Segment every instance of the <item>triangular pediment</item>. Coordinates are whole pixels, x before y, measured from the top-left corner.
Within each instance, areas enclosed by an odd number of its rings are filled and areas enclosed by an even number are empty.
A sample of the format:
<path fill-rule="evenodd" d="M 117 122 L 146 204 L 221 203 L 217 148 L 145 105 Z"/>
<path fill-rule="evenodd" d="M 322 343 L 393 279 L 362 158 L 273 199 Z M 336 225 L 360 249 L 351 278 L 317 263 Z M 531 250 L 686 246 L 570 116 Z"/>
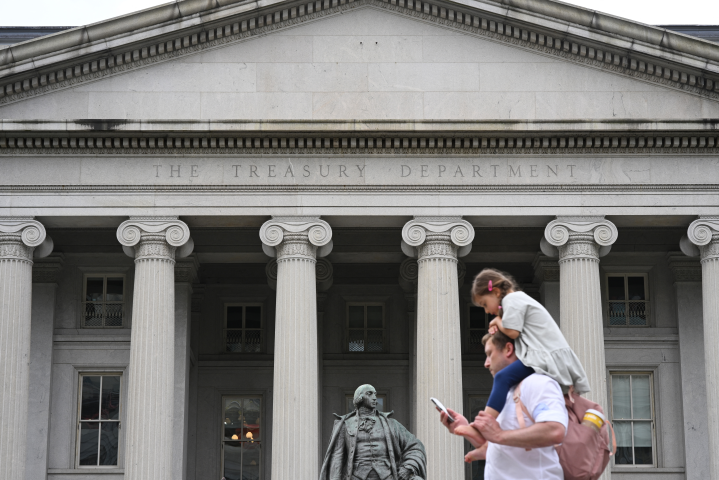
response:
<path fill-rule="evenodd" d="M 546 26 L 521 28 L 460 11 L 416 2 L 395 4 L 374 0 L 360 0 L 349 3 L 314 2 L 313 7 L 294 7 L 172 40 L 143 39 L 144 47 L 14 83 L 0 99 L 0 117 L 19 119 L 77 119 L 88 118 L 143 119 L 171 118 L 180 119 L 384 119 L 577 119 L 698 118 L 719 117 L 719 101 L 705 78 L 634 59 L 546 34 Z"/>

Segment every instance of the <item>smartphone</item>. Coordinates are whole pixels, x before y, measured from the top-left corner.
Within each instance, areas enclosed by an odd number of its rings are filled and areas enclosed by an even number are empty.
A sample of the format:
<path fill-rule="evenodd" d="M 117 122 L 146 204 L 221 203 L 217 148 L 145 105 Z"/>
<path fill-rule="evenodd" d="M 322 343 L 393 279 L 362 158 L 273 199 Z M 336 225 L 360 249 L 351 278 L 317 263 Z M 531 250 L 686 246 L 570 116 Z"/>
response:
<path fill-rule="evenodd" d="M 453 423 L 455 420 L 449 413 L 442 403 L 437 399 L 433 397 L 429 398 L 433 404 L 440 410 L 447 415 L 449 423 Z"/>

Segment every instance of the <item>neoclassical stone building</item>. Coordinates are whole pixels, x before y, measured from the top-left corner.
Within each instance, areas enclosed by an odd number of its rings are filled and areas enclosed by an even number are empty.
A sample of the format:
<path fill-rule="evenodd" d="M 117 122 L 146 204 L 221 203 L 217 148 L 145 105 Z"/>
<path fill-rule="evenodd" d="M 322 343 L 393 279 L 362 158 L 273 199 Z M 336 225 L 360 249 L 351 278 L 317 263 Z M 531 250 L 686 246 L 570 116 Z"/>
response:
<path fill-rule="evenodd" d="M 442 431 L 428 397 L 434 396 L 470 417 L 483 407 L 491 386 L 480 341 L 489 320 L 469 299 L 470 280 L 484 266 L 505 269 L 550 310 L 591 376 L 592 398 L 602 404 L 616 426 L 619 450 L 607 479 L 702 479 L 719 477 L 719 353 L 719 44 L 547 0 L 268 0 L 184 0 L 0 49 L 0 477 L 9 479 L 246 480 L 315 480 L 335 416 L 349 411 L 353 389 L 367 382 L 377 387 L 382 406 L 419 436 L 428 449 L 429 480 L 482 478 L 482 465 L 461 462 L 466 445 Z"/>

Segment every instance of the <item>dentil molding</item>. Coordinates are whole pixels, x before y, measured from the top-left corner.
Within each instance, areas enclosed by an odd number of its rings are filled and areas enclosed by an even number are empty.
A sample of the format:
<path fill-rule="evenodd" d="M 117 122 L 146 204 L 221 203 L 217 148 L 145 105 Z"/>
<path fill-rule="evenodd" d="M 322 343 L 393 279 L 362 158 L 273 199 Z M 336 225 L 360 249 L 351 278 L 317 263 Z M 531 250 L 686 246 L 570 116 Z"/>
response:
<path fill-rule="evenodd" d="M 294 216 L 290 217 L 274 217 L 263 224 L 259 233 L 263 250 L 268 256 L 280 259 L 286 256 L 302 256 L 315 259 L 323 257 L 329 254 L 333 248 L 332 237 L 332 230 L 329 224 L 318 217 L 304 216 Z"/>
<path fill-rule="evenodd" d="M 117 228 L 117 239 L 121 243 L 126 254 L 133 258 L 163 258 L 168 259 L 183 258 L 191 254 L 195 244 L 190 236 L 189 227 L 176 216 L 160 217 L 151 217 L 137 216 L 125 221 Z"/>
<path fill-rule="evenodd" d="M 546 226 L 544 236 L 540 243 L 540 248 L 545 255 L 554 258 L 558 257 L 563 258 L 577 256 L 600 258 L 609 253 L 612 245 L 618 237 L 617 227 L 603 216 L 559 216 Z"/>
<path fill-rule="evenodd" d="M 402 232 L 402 241 L 401 246 L 404 253 L 413 258 L 422 258 L 429 255 L 434 256 L 443 256 L 455 258 L 466 256 L 471 250 L 472 242 L 475 236 L 474 227 L 467 221 L 458 216 L 456 217 L 416 217 L 404 225 Z"/>
<path fill-rule="evenodd" d="M 51 238 L 47 234 L 43 225 L 31 217 L 0 217 L 0 259 L 16 259 L 30 261 L 34 258 L 42 258 L 48 256 L 52 251 L 54 245 Z"/>

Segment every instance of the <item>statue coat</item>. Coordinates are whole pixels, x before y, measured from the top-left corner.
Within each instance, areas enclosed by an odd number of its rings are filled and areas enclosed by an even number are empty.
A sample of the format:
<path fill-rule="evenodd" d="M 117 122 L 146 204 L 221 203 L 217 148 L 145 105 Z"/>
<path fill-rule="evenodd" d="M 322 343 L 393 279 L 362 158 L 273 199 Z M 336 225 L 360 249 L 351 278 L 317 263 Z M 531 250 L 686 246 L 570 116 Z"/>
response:
<path fill-rule="evenodd" d="M 384 431 L 389 454 L 393 480 L 399 480 L 398 472 L 401 467 L 405 467 L 412 471 L 419 480 L 426 478 L 426 453 L 423 445 L 418 439 L 396 420 L 389 418 L 392 413 L 377 412 L 378 421 L 381 425 Z M 343 416 L 335 415 L 339 418 L 335 421 L 330 442 L 323 463 L 319 480 L 350 480 L 352 477 L 358 425 L 357 410 Z"/>

